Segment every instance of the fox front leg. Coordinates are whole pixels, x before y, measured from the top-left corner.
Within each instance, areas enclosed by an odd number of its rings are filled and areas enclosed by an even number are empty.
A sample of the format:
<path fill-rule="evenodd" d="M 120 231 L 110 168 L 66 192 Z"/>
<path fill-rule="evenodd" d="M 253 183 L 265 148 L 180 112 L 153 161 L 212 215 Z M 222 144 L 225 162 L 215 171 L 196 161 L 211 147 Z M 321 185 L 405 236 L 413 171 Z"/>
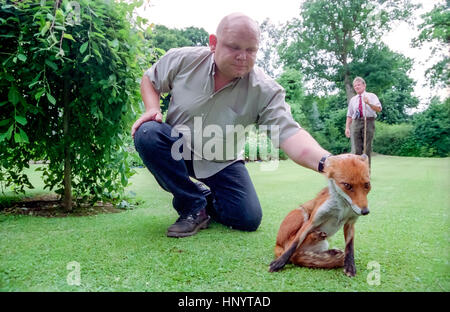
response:
<path fill-rule="evenodd" d="M 348 223 L 344 225 L 344 234 L 346 245 L 345 249 L 344 272 L 347 276 L 352 277 L 356 276 L 356 268 L 354 260 L 354 223 Z"/>

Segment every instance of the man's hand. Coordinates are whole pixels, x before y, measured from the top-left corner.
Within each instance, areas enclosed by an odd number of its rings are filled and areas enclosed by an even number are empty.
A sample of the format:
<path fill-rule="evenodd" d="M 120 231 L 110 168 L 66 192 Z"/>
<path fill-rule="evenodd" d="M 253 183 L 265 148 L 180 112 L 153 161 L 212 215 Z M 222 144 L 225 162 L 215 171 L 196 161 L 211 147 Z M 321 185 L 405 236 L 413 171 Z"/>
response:
<path fill-rule="evenodd" d="M 143 114 L 141 116 L 133 125 L 131 129 L 131 134 L 134 139 L 134 137 L 135 133 L 140 126 L 145 122 L 154 120 L 160 123 L 162 122 L 162 115 L 160 111 L 160 110 L 151 109 Z"/>
<path fill-rule="evenodd" d="M 350 138 L 351 135 L 350 130 L 351 129 L 347 128 L 345 130 L 345 134 L 347 138 Z"/>
<path fill-rule="evenodd" d="M 367 96 L 364 96 L 364 101 L 365 103 L 370 105 L 369 100 Z"/>

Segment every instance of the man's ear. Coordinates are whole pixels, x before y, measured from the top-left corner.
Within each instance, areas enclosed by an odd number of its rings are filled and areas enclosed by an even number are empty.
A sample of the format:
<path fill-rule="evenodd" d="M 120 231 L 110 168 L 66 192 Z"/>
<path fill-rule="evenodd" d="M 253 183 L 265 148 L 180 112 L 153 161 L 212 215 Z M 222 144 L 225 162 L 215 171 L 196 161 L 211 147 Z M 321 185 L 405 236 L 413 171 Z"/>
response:
<path fill-rule="evenodd" d="M 215 52 L 216 47 L 217 43 L 217 36 L 213 34 L 212 33 L 209 37 L 209 42 L 210 50 L 213 52 Z"/>

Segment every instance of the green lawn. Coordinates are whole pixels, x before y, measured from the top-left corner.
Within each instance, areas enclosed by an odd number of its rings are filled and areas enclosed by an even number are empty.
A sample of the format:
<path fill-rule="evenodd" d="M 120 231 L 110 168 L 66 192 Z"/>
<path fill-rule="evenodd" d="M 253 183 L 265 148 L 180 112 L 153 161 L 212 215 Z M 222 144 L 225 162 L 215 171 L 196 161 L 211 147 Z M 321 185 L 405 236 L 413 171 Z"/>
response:
<path fill-rule="evenodd" d="M 282 161 L 276 171 L 260 171 L 260 162 L 247 165 L 259 195 L 263 210 L 263 220 L 259 230 L 251 233 L 235 231 L 216 223 L 192 237 L 181 239 L 166 238 L 165 231 L 176 219 L 176 213 L 171 207 L 171 195 L 161 190 L 146 169 L 138 169 L 129 188 L 146 202 L 140 207 L 120 213 L 81 217 L 53 218 L 0 215 L 0 290 L 5 291 L 450 291 L 449 242 L 449 159 L 435 159 L 377 156 L 373 158 L 372 179 L 372 191 L 369 195 L 371 214 L 360 218 L 356 225 L 355 244 L 356 278 L 347 278 L 340 269 L 324 270 L 301 268 L 290 265 L 280 272 L 268 273 L 268 265 L 273 259 L 273 249 L 278 228 L 285 215 L 301 203 L 312 198 L 327 183 L 322 176 L 299 166 L 290 161 Z M 80 264 L 80 286 L 68 285 L 66 277 L 74 271 L 66 266 L 74 260 Z M 380 265 L 380 285 L 366 282 L 374 271 L 367 264 L 374 261 Z M 342 231 L 330 239 L 330 247 L 344 248 Z M 35 174 L 33 178 L 39 191 L 39 177 Z"/>

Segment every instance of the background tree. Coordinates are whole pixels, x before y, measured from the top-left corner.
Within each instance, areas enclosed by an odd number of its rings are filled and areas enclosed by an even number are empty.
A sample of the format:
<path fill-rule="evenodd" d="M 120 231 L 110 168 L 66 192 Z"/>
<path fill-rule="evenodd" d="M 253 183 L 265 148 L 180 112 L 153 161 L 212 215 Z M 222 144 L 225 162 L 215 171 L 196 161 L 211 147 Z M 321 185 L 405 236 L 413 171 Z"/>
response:
<path fill-rule="evenodd" d="M 265 73 L 274 78 L 279 76 L 281 72 L 280 68 L 281 63 L 277 49 L 279 44 L 282 39 L 282 31 L 281 26 L 277 26 L 272 23 L 268 17 L 260 25 L 260 43 L 257 57 L 256 64 L 263 69 Z"/>
<path fill-rule="evenodd" d="M 209 41 L 209 34 L 202 28 L 190 27 L 182 29 L 172 29 L 167 27 L 163 25 L 155 25 L 152 29 L 150 37 L 149 35 L 151 45 L 167 52 L 170 48 L 175 48 L 189 46 L 207 46 Z"/>
<path fill-rule="evenodd" d="M 80 0 L 74 1 L 17 1 L 0 4 L 0 61 L 2 65 L 0 73 L 0 180 L 7 186 L 15 185 L 17 191 L 23 190 L 24 186 L 31 186 L 23 170 L 32 159 L 47 160 L 48 166 L 41 167 L 45 188 L 53 189 L 64 197 L 64 205 L 67 210 L 72 209 L 72 194 L 77 198 L 104 199 L 117 200 L 121 195 L 131 173 L 127 163 L 127 154 L 123 147 L 124 136 L 129 135 L 129 125 L 135 118 L 133 112 L 139 109 L 139 80 L 145 67 L 150 65 L 145 53 L 148 49 L 144 43 L 140 23 L 134 24 L 131 19 L 133 9 L 141 3 L 130 4 L 114 1 L 98 1 Z"/>
<path fill-rule="evenodd" d="M 154 25 L 147 33 L 147 37 L 149 41 L 149 45 L 155 48 L 159 52 L 155 56 L 158 58 L 163 55 L 169 50 L 173 48 L 192 46 L 208 46 L 209 42 L 209 34 L 203 28 L 189 27 L 182 29 L 175 29 L 169 28 L 163 25 Z M 163 113 L 167 111 L 170 100 L 170 94 L 162 94 L 161 109 Z"/>
<path fill-rule="evenodd" d="M 314 79 L 315 83 L 313 90 L 335 89 L 335 83 L 342 80 L 348 101 L 354 94 L 352 86 L 352 77 L 354 76 L 349 67 L 350 62 L 355 60 L 357 49 L 365 50 L 372 46 L 379 44 L 381 36 L 389 30 L 394 22 L 408 18 L 411 14 L 414 7 L 409 0 L 396 1 L 354 0 L 306 0 L 301 7 L 301 17 L 290 22 L 287 30 L 289 41 L 285 41 L 280 50 L 280 57 L 286 65 L 302 70 L 308 79 Z"/>
<path fill-rule="evenodd" d="M 293 118 L 302 125 L 308 124 L 308 121 L 303 110 L 304 106 L 304 89 L 302 83 L 303 79 L 303 75 L 297 70 L 293 69 L 286 69 L 280 76 L 276 81 L 284 88 L 286 93 L 285 98 L 286 102 L 290 105 Z"/>
<path fill-rule="evenodd" d="M 418 26 L 420 33 L 417 37 L 412 40 L 412 45 L 416 47 L 421 46 L 427 42 L 434 42 L 437 44 L 433 47 L 431 56 L 438 59 L 437 63 L 435 64 L 426 71 L 426 75 L 432 87 L 437 86 L 446 88 L 450 81 L 450 75 L 449 68 L 450 60 L 448 52 L 448 48 L 450 43 L 450 0 L 435 5 L 431 11 L 422 15 L 424 22 Z"/>

